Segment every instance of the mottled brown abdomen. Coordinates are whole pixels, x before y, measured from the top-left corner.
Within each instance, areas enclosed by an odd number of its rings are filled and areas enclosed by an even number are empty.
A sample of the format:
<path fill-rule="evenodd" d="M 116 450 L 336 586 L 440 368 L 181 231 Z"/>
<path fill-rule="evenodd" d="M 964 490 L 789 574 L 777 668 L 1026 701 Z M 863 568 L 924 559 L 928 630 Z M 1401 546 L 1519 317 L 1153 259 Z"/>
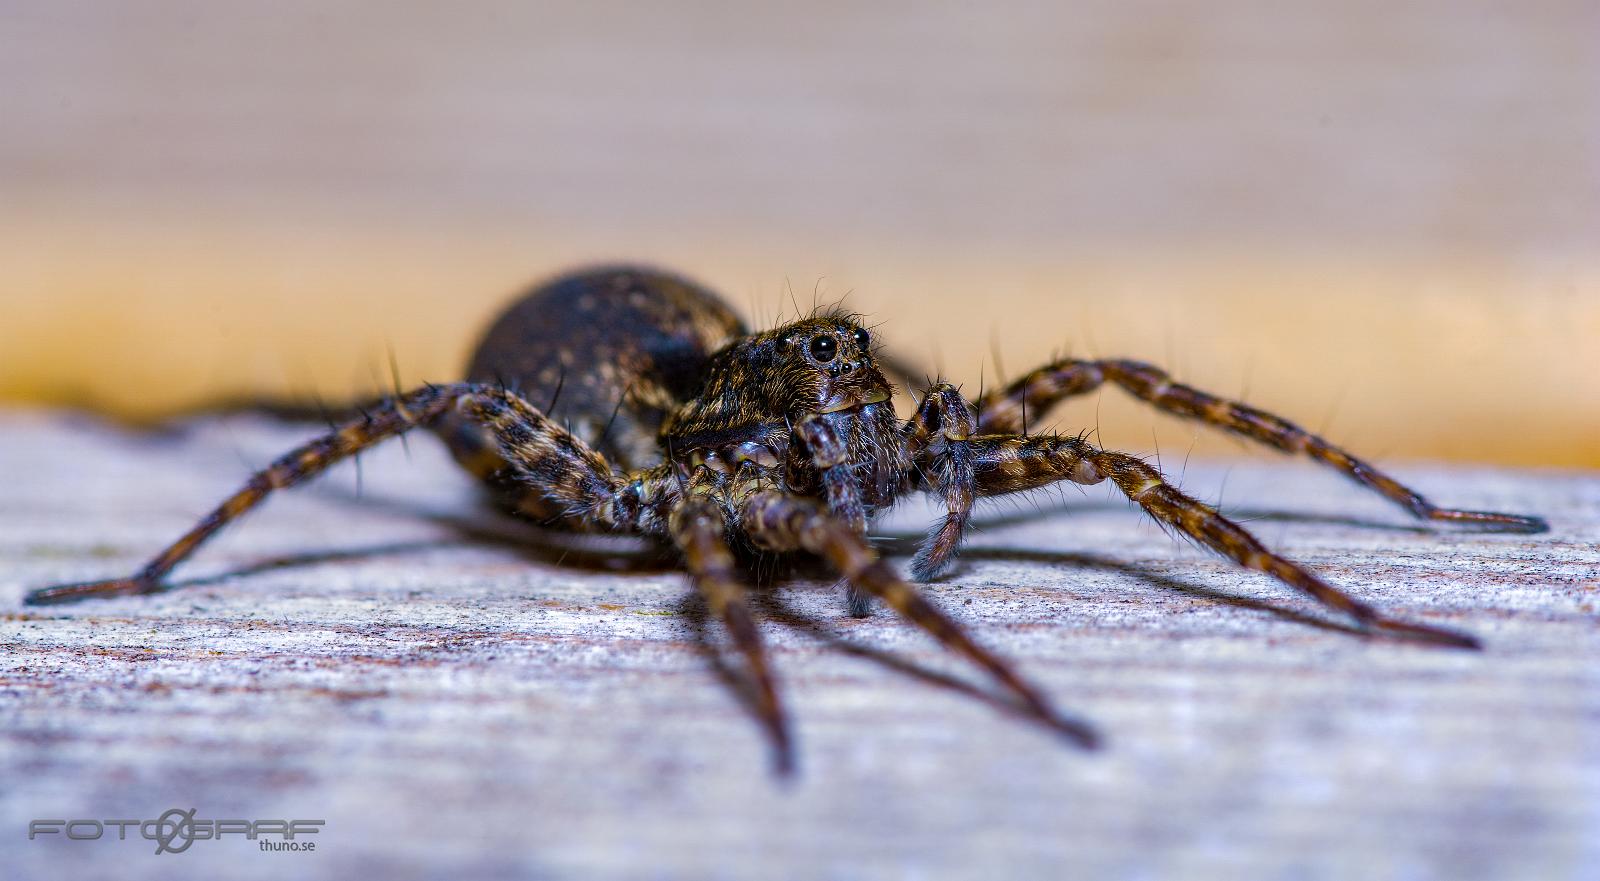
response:
<path fill-rule="evenodd" d="M 507 308 L 488 329 L 473 356 L 466 379 L 506 385 L 570 429 L 626 471 L 659 462 L 656 434 L 665 415 L 695 392 L 703 379 L 710 354 L 748 331 L 738 317 L 718 296 L 689 280 L 656 270 L 630 266 L 609 266 L 576 271 L 543 283 Z M 454 419 L 438 427 L 460 462 L 480 476 L 493 482 L 502 464 L 478 429 Z"/>

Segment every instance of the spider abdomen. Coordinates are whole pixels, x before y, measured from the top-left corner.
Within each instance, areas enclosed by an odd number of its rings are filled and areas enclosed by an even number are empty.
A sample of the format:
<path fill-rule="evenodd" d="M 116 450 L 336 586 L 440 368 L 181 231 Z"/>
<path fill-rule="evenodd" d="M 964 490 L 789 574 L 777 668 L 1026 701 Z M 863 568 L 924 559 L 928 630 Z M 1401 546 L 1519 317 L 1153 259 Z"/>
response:
<path fill-rule="evenodd" d="M 660 460 L 656 434 L 665 415 L 696 392 L 703 378 L 711 353 L 748 332 L 740 319 L 719 297 L 700 285 L 662 271 L 632 266 L 606 266 L 567 273 L 537 286 L 496 317 L 476 348 L 465 378 L 471 381 L 504 385 L 520 394 L 589 443 L 620 468 L 631 471 Z M 481 428 L 454 417 L 438 427 L 458 460 L 481 478 L 495 484 L 503 476 L 503 463 Z"/>

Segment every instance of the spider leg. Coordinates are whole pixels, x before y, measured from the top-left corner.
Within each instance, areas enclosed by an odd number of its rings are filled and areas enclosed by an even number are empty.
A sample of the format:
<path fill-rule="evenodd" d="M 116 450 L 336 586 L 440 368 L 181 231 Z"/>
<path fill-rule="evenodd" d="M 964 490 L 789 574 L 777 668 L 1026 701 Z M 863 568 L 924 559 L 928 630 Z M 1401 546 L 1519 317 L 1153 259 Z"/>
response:
<path fill-rule="evenodd" d="M 721 619 L 733 643 L 745 657 L 756 691 L 757 711 L 772 740 L 778 773 L 787 774 L 793 771 L 791 742 L 786 719 L 767 660 L 763 643 L 746 600 L 744 586 L 738 575 L 735 560 L 726 540 L 726 522 L 719 506 L 703 497 L 686 501 L 672 514 L 670 528 L 695 585 L 704 597 L 711 611 Z"/>
<path fill-rule="evenodd" d="M 905 426 L 905 442 L 908 456 L 914 464 L 924 486 L 943 497 L 947 508 L 945 520 L 936 526 L 914 556 L 911 568 L 913 578 L 924 582 L 931 581 L 949 571 L 969 522 L 974 499 L 973 490 L 974 479 L 969 438 L 974 434 L 974 417 L 971 406 L 953 385 L 942 382 L 933 386 L 921 401 L 917 411 Z"/>
<path fill-rule="evenodd" d="M 1409 511 L 1417 519 L 1471 524 L 1500 531 L 1528 533 L 1545 532 L 1549 527 L 1543 519 L 1529 516 L 1441 508 L 1371 465 L 1324 439 L 1276 415 L 1173 381 L 1168 374 L 1153 365 L 1131 360 L 1085 360 L 1065 359 L 1035 370 L 1005 388 L 986 394 L 978 404 L 980 434 L 1023 434 L 1027 412 L 1041 415 L 1050 407 L 1068 397 L 1087 393 L 1110 381 L 1162 411 L 1210 424 L 1291 454 L 1301 453 L 1335 470 Z"/>
<path fill-rule="evenodd" d="M 828 509 L 861 535 L 866 533 L 866 513 L 845 433 L 847 429 L 839 425 L 840 421 L 849 417 L 839 414 L 821 414 L 808 417 L 795 424 L 794 432 L 804 445 L 811 463 L 821 476 Z"/>
<path fill-rule="evenodd" d="M 1088 725 L 1062 717 L 1034 687 L 1022 680 L 1009 664 L 974 642 L 966 631 L 894 572 L 850 526 L 812 500 L 768 490 L 752 494 L 742 509 L 741 526 L 756 545 L 772 550 L 803 550 L 820 556 L 851 582 L 883 601 L 903 617 L 929 633 L 945 647 L 975 663 L 1015 697 L 1036 718 L 1088 749 L 1097 746 L 1100 738 Z"/>
<path fill-rule="evenodd" d="M 671 490 L 664 481 L 650 482 L 639 476 L 630 481 L 614 472 L 605 459 L 515 395 L 492 386 L 463 383 L 444 386 L 428 386 L 388 400 L 365 415 L 287 453 L 256 474 L 195 526 L 129 578 L 43 588 L 29 593 L 24 602 L 38 605 L 125 594 L 144 594 L 160 590 L 162 579 L 209 538 L 267 498 L 273 491 L 288 488 L 318 475 L 332 465 L 375 444 L 431 422 L 452 409 L 485 426 L 499 442 L 502 456 L 515 465 L 525 481 L 539 488 L 548 500 L 573 513 L 582 512 L 615 530 L 660 531 L 661 494 Z"/>
<path fill-rule="evenodd" d="M 1134 456 L 1101 449 L 1081 438 L 1044 435 L 1026 437 L 997 435 L 976 437 L 973 442 L 978 495 L 991 496 L 1032 489 L 1065 479 L 1090 486 L 1108 478 L 1131 500 L 1141 506 L 1150 516 L 1246 568 L 1264 572 L 1327 606 L 1351 617 L 1364 628 L 1460 648 L 1480 649 L 1478 639 L 1457 631 L 1395 620 L 1331 585 L 1298 564 L 1271 552 L 1244 528 L 1168 483 L 1158 471 Z"/>
<path fill-rule="evenodd" d="M 810 416 L 794 425 L 793 431 L 802 444 L 811 463 L 821 477 L 823 494 L 828 509 L 859 535 L 866 535 L 867 515 L 847 442 L 834 413 Z M 872 614 L 871 599 L 859 590 L 854 583 L 847 580 L 845 594 L 847 613 L 854 617 L 868 617 Z"/>

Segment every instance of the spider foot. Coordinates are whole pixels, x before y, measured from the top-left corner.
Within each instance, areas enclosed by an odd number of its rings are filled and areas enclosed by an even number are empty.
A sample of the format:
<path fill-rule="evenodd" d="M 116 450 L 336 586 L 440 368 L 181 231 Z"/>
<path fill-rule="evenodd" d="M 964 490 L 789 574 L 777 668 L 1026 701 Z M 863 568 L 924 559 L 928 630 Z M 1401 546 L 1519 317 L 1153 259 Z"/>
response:
<path fill-rule="evenodd" d="M 964 510 L 952 511 L 941 523 L 937 524 L 917 550 L 910 565 L 912 580 L 922 583 L 929 583 L 948 575 L 955 566 L 962 538 L 968 523 L 969 499 Z"/>
<path fill-rule="evenodd" d="M 1405 622 L 1384 618 L 1365 622 L 1365 629 L 1370 632 L 1385 633 L 1415 641 L 1428 643 L 1446 647 L 1476 651 L 1483 650 L 1482 642 L 1476 637 L 1468 633 L 1447 628 Z"/>
<path fill-rule="evenodd" d="M 771 772 L 777 779 L 786 781 L 795 779 L 798 774 L 798 770 L 791 742 L 786 739 L 780 744 L 774 745 L 771 760 Z"/>
<path fill-rule="evenodd" d="M 1423 512 L 1425 519 L 1448 522 L 1468 526 L 1476 527 L 1484 531 L 1530 534 L 1547 532 L 1549 528 L 1547 521 L 1538 517 L 1489 512 L 1445 509 L 1433 509 Z"/>
<path fill-rule="evenodd" d="M 845 590 L 846 609 L 849 616 L 857 619 L 872 617 L 874 606 L 871 596 L 853 583 L 845 581 Z"/>
<path fill-rule="evenodd" d="M 160 582 L 135 577 L 130 578 L 57 585 L 33 590 L 24 597 L 24 604 L 34 606 L 64 604 L 88 599 L 153 593 L 162 589 Z"/>
<path fill-rule="evenodd" d="M 1098 731 L 1088 723 L 1071 717 L 1059 711 L 1038 691 L 1008 673 L 1002 677 L 1018 700 L 1011 705 L 1026 716 L 1050 729 L 1084 750 L 1098 750 L 1102 745 L 1102 738 Z"/>
<path fill-rule="evenodd" d="M 936 549 L 937 545 L 929 544 L 920 549 L 913 558 L 910 569 L 913 581 L 921 583 L 933 582 L 947 575 L 955 566 L 956 556 L 952 549 L 941 554 Z"/>
<path fill-rule="evenodd" d="M 1102 736 L 1096 729 L 1087 723 L 1066 717 L 1058 713 L 1039 716 L 1042 723 L 1080 748 L 1089 751 L 1099 750 L 1104 745 Z"/>

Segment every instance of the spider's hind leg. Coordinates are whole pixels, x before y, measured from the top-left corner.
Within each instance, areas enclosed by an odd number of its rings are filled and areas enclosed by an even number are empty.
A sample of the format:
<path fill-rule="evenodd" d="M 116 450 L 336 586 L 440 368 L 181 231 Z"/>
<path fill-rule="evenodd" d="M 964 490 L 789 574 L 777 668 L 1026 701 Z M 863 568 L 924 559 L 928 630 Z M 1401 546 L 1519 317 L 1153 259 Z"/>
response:
<path fill-rule="evenodd" d="M 1091 360 L 1064 359 L 1038 369 L 1007 386 L 984 396 L 977 405 L 980 416 L 978 431 L 985 434 L 1025 434 L 1027 413 L 1042 416 L 1047 409 L 1066 398 L 1091 392 L 1109 381 L 1164 412 L 1202 422 L 1291 454 L 1304 454 L 1409 511 L 1417 519 L 1455 523 L 1506 532 L 1535 533 L 1549 529 L 1544 519 L 1529 516 L 1442 508 L 1360 458 L 1285 419 L 1250 406 L 1174 381 L 1164 370 L 1146 363 L 1121 359 Z"/>
<path fill-rule="evenodd" d="M 1155 519 L 1246 568 L 1264 572 L 1330 608 L 1350 616 L 1364 628 L 1454 647 L 1475 649 L 1481 647 L 1474 637 L 1457 631 L 1395 620 L 1331 585 L 1298 564 L 1271 552 L 1244 528 L 1168 483 L 1156 469 L 1128 454 L 1100 449 L 1082 438 L 1042 435 L 1025 437 L 993 435 L 974 438 L 974 458 L 979 496 L 992 496 L 1033 489 L 1064 479 L 1089 486 L 1110 478 L 1120 491 Z"/>
<path fill-rule="evenodd" d="M 388 400 L 359 418 L 287 453 L 251 477 L 246 484 L 130 578 L 44 588 L 30 593 L 24 602 L 35 605 L 73 601 L 86 598 L 149 593 L 159 590 L 164 577 L 214 534 L 265 500 L 271 493 L 309 480 L 334 464 L 388 438 L 399 436 L 415 427 L 432 423 L 451 409 L 486 427 L 500 444 L 500 455 L 514 466 L 521 480 L 539 488 L 544 498 L 568 512 L 580 512 L 605 526 L 638 531 L 653 512 L 637 480 L 631 483 L 613 470 L 605 459 L 515 395 L 493 386 L 462 383 L 443 386 L 428 386 Z"/>

